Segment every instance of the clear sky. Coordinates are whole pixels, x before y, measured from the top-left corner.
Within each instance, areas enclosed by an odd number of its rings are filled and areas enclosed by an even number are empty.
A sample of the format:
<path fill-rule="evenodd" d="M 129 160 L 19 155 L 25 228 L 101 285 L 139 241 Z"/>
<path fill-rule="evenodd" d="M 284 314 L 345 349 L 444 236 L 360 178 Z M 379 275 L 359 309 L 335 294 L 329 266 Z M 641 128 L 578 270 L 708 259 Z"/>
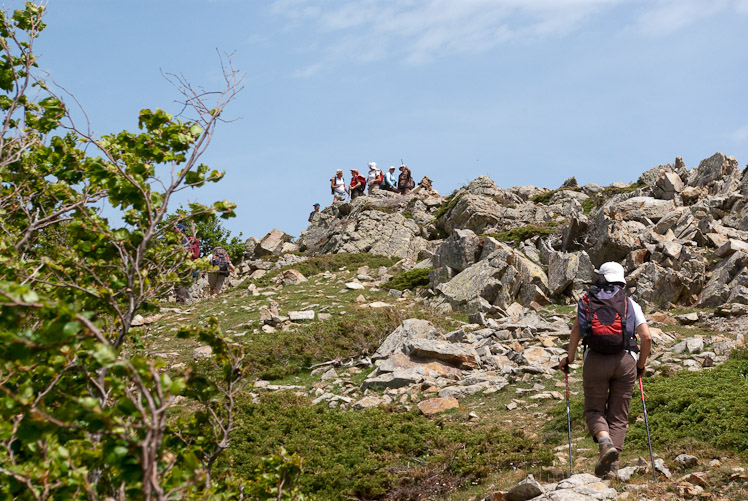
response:
<path fill-rule="evenodd" d="M 175 114 L 177 93 L 160 72 L 181 73 L 194 84 L 216 89 L 221 85 L 218 52 L 233 52 L 233 64 L 246 73 L 245 88 L 226 114 L 240 120 L 220 126 L 204 162 L 227 173 L 223 182 L 187 194 L 188 199 L 206 202 L 227 199 L 238 203 L 237 217 L 225 223 L 234 234 L 262 236 L 274 226 L 296 236 L 305 226 L 312 203 L 330 204 L 329 180 L 337 168 L 365 170 L 370 160 L 385 168 L 405 160 L 417 181 L 427 174 L 443 195 L 484 173 L 504 187 L 530 184 L 554 189 L 573 174 L 581 184 L 635 181 L 642 171 L 682 156 L 690 169 L 717 151 L 736 157 L 743 167 L 748 161 L 748 0 L 56 0 L 49 0 L 46 29 L 37 45 L 40 66 L 82 103 L 97 134 L 136 129 L 139 109 L 160 107 Z"/>

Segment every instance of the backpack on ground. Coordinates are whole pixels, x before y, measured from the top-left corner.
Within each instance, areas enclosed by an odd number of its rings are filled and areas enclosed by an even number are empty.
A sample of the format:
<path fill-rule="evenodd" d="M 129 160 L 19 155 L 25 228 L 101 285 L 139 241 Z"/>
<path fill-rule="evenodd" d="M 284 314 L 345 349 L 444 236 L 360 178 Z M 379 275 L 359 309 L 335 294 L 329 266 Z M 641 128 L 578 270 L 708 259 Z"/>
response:
<path fill-rule="evenodd" d="M 600 297 L 601 288 L 593 285 L 582 298 L 583 312 L 587 320 L 587 327 L 586 332 L 582 333 L 584 346 L 596 352 L 606 354 L 614 354 L 625 350 L 638 351 L 636 343 L 632 341 L 634 334 L 626 330 L 626 319 L 629 307 L 628 300 L 622 288 L 617 291 L 612 297 L 606 298 Z"/>
<path fill-rule="evenodd" d="M 196 237 L 189 237 L 189 251 L 192 259 L 198 259 L 200 256 L 200 240 Z"/>
<path fill-rule="evenodd" d="M 229 258 L 225 250 L 221 249 L 215 252 L 211 260 L 211 264 L 218 267 L 220 273 L 228 275 L 229 271 Z"/>

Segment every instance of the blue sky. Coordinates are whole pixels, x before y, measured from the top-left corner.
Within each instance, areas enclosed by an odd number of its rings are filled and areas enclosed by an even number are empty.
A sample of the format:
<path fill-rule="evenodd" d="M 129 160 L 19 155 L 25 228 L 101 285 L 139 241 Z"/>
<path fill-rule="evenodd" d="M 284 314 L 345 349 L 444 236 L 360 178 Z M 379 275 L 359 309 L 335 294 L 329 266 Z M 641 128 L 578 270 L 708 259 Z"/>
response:
<path fill-rule="evenodd" d="M 554 189 L 573 174 L 581 184 L 636 180 L 642 171 L 682 156 L 690 169 L 717 151 L 736 157 L 743 167 L 748 161 L 748 0 L 204 0 L 49 0 L 45 31 L 36 45 L 40 67 L 79 100 L 97 134 L 136 129 L 138 110 L 148 107 L 178 113 L 177 92 L 160 73 L 179 73 L 210 90 L 221 86 L 218 52 L 233 52 L 233 65 L 246 73 L 245 87 L 226 114 L 239 120 L 220 126 L 204 160 L 210 167 L 227 171 L 223 182 L 187 194 L 183 200 L 230 200 L 238 203 L 237 217 L 225 223 L 234 233 L 260 237 L 275 226 L 296 236 L 305 226 L 312 203 L 330 204 L 329 179 L 337 168 L 364 170 L 370 160 L 385 168 L 405 160 L 417 181 L 427 174 L 443 195 L 484 173 L 504 187 L 530 184 Z"/>

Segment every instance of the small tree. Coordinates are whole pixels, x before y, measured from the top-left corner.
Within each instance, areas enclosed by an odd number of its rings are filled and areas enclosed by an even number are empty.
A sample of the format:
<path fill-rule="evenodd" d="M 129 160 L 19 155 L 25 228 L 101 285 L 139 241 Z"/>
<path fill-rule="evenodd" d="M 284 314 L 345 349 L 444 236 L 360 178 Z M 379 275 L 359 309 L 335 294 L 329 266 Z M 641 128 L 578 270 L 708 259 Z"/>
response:
<path fill-rule="evenodd" d="M 33 43 L 43 29 L 43 6 L 29 3 L 11 15 L 0 11 L 0 110 L 0 398 L 0 496 L 15 499 L 137 498 L 157 500 L 230 496 L 230 485 L 213 479 L 210 472 L 217 457 L 226 448 L 233 425 L 233 401 L 242 384 L 243 349 L 222 336 L 217 320 L 211 319 L 205 328 L 181 331 L 179 336 L 194 336 L 211 345 L 223 377 L 215 381 L 192 370 L 167 371 L 162 361 L 152 359 L 133 340 L 132 324 L 136 313 L 157 310 L 157 302 L 189 268 L 184 248 L 164 222 L 170 200 L 177 192 L 220 180 L 223 175 L 199 162 L 225 109 L 241 87 L 242 76 L 228 64 L 224 66 L 225 88 L 217 93 L 194 88 L 180 76 L 170 76 L 184 98 L 185 111 L 193 117 L 184 122 L 161 110 L 141 110 L 136 133 L 126 131 L 97 138 L 75 127 L 64 104 L 35 74 Z M 181 427 L 166 416 L 179 394 L 194 398 L 206 418 Z M 232 216 L 234 205 L 225 201 L 211 205 L 193 204 L 178 219 L 206 223 L 217 215 Z M 103 200 L 123 214 L 124 225 L 113 228 L 93 205 Z"/>

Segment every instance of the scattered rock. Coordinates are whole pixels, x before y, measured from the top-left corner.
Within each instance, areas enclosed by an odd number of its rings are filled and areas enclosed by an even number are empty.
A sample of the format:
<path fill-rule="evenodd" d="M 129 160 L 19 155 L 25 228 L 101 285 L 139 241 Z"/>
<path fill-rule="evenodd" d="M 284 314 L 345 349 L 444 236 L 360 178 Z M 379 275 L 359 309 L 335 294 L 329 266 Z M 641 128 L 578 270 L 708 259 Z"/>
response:
<path fill-rule="evenodd" d="M 203 345 L 194 349 L 192 353 L 192 359 L 197 360 L 212 357 L 213 351 L 211 347 L 207 345 Z"/>
<path fill-rule="evenodd" d="M 459 408 L 459 401 L 455 398 L 430 398 L 432 399 L 423 400 L 417 404 L 418 409 L 426 416 L 437 414 L 446 411 L 450 409 Z"/>

